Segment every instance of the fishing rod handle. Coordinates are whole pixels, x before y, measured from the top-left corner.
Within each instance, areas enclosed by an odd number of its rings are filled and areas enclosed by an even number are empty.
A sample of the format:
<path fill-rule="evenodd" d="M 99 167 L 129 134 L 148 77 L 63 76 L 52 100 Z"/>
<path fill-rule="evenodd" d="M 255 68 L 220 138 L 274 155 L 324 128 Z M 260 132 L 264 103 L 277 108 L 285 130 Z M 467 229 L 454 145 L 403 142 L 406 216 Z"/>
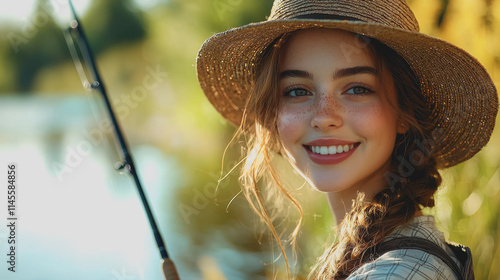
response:
<path fill-rule="evenodd" d="M 165 280 L 179 280 L 179 277 L 175 266 L 173 262 L 168 258 L 164 258 L 163 260 L 162 258 L 161 265 L 162 269 Z"/>

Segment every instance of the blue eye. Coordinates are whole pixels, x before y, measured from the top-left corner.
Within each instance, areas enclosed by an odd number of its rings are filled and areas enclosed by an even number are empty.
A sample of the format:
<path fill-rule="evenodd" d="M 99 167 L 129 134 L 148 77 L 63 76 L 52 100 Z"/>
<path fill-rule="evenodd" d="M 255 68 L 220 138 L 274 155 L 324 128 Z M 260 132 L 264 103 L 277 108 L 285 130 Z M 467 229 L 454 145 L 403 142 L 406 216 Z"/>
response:
<path fill-rule="evenodd" d="M 286 91 L 284 95 L 286 96 L 297 97 L 298 97 L 310 95 L 312 94 L 306 90 L 301 88 L 296 88 L 298 89 L 292 89 L 288 91 Z"/>
<path fill-rule="evenodd" d="M 345 93 L 356 95 L 361 95 L 373 92 L 369 89 L 365 87 L 361 86 L 355 86 L 351 88 Z"/>

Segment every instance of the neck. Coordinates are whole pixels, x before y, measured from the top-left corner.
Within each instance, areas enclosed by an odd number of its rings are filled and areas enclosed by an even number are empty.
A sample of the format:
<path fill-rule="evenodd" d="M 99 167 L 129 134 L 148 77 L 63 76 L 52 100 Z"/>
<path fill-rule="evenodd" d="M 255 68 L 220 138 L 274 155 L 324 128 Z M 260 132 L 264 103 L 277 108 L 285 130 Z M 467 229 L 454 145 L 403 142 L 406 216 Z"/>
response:
<path fill-rule="evenodd" d="M 328 202 L 336 220 L 337 226 L 341 223 L 347 213 L 351 211 L 353 203 L 353 201 L 357 199 L 358 193 L 364 196 L 365 201 L 371 201 L 375 195 L 381 191 L 385 188 L 385 181 L 380 182 L 375 184 L 370 184 L 370 187 L 352 187 L 342 191 L 336 192 L 332 192 L 326 193 L 327 198 Z"/>
<path fill-rule="evenodd" d="M 354 197 L 350 198 L 347 198 L 336 193 L 331 192 L 326 194 L 329 205 L 332 212 L 335 218 L 335 219 L 337 226 L 341 223 L 344 218 L 345 215 L 351 210 Z"/>
<path fill-rule="evenodd" d="M 358 190 L 355 192 L 347 192 L 334 192 L 326 193 L 327 199 L 331 210 L 335 218 L 338 227 L 342 221 L 347 213 L 351 211 L 352 206 L 353 202 L 357 197 Z M 368 201 L 372 200 L 373 198 L 381 189 L 375 192 L 364 192 L 358 191 L 366 196 L 364 198 Z M 413 217 L 423 216 L 422 210 L 418 210 Z"/>
<path fill-rule="evenodd" d="M 358 194 L 364 195 L 365 202 L 372 201 L 376 194 L 380 192 L 387 187 L 387 182 L 383 174 L 389 169 L 390 162 L 388 161 L 376 171 L 355 184 L 339 191 L 325 193 L 328 201 L 336 220 L 337 226 L 341 223 L 347 213 L 351 211 L 353 201 L 357 198 Z"/>

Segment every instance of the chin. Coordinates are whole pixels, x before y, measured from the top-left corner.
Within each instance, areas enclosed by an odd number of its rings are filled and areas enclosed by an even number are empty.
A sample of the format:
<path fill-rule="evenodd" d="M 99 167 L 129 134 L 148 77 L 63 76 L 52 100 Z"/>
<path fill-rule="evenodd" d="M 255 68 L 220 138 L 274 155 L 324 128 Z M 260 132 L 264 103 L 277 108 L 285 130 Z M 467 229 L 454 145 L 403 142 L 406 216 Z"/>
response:
<path fill-rule="evenodd" d="M 352 185 L 348 184 L 343 184 L 339 182 L 339 183 L 332 184 L 331 181 L 327 182 L 315 182 L 308 180 L 310 181 L 308 181 L 312 188 L 320 192 L 325 193 L 329 193 L 342 192 L 352 187 Z"/>

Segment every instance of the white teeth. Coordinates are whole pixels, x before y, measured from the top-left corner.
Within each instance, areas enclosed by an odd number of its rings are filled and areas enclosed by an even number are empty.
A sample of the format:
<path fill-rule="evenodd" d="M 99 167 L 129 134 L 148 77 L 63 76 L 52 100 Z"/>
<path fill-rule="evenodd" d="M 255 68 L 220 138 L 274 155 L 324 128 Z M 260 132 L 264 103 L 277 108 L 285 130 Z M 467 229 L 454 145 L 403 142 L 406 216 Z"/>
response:
<path fill-rule="evenodd" d="M 328 149 L 329 154 L 335 154 L 337 153 L 337 149 L 336 146 L 330 146 Z"/>
<path fill-rule="evenodd" d="M 324 155 L 346 152 L 354 148 L 354 144 L 349 144 L 351 145 L 328 146 L 310 146 L 311 151 L 314 153 Z"/>

